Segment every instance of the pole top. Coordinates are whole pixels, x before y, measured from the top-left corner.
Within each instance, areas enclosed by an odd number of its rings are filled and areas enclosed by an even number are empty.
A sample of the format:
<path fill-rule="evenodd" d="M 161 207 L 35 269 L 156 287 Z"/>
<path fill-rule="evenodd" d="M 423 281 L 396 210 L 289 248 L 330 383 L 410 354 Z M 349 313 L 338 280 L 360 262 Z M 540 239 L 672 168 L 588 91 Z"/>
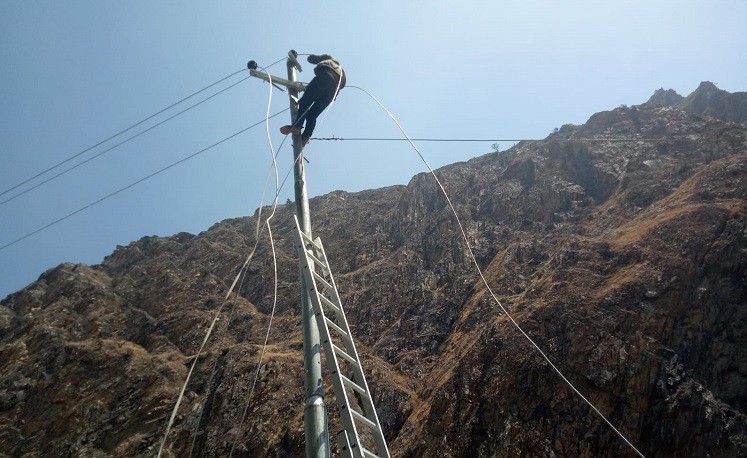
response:
<path fill-rule="evenodd" d="M 297 59 L 298 54 L 295 50 L 291 49 L 288 53 L 288 60 L 287 64 L 289 68 L 292 67 L 296 69 L 297 71 L 301 72 L 302 68 L 300 64 Z"/>

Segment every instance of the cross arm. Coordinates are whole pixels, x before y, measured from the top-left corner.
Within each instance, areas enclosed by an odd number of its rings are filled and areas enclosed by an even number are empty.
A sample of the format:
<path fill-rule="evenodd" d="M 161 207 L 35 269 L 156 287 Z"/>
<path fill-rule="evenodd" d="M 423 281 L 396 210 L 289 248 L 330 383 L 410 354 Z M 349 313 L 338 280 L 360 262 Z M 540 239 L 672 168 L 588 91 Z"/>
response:
<path fill-rule="evenodd" d="M 305 90 L 306 86 L 304 83 L 296 81 L 291 81 L 287 79 L 275 76 L 273 76 L 261 71 L 250 69 L 250 76 L 256 77 L 265 81 L 280 85 L 301 92 Z"/>

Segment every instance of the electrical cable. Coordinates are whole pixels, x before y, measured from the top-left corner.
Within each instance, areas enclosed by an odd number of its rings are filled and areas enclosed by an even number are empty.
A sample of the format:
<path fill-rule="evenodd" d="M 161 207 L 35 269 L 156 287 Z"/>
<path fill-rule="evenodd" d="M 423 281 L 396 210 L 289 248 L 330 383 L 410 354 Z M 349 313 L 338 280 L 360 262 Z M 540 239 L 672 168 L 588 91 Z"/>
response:
<path fill-rule="evenodd" d="M 242 286 L 248 270 L 248 266 L 255 253 L 258 246 L 261 235 L 260 227 L 261 221 L 261 216 L 266 188 L 267 181 L 260 202 L 257 220 L 257 226 L 255 232 L 255 244 L 233 281 L 221 305 L 218 309 L 204 338 L 201 346 L 191 366 L 189 371 L 171 414 L 162 440 L 159 447 L 158 456 L 160 457 L 164 447 L 175 418 L 197 362 L 219 318 L 224 306 L 234 289 L 239 278 L 242 277 Z M 272 163 L 276 178 L 276 191 L 273 203 L 271 215 L 266 220 L 268 229 L 271 233 L 269 222 L 274 215 L 277 207 L 277 200 L 281 191 L 278 187 L 278 178 L 276 158 L 285 141 L 285 137 L 281 143 L 277 154 L 274 153 L 269 129 L 269 120 L 288 109 L 283 110 L 270 116 L 269 113 L 272 94 L 272 85 L 271 83 L 268 105 L 264 122 L 265 123 L 272 159 Z M 270 323 L 270 327 L 274 315 L 275 307 L 273 307 Z M 211 376 L 211 381 L 216 369 L 217 365 L 214 365 L 213 372 Z M 273 247 L 273 256 L 274 254 L 274 243 L 271 239 L 271 244 Z M 275 267 L 275 277 L 277 283 L 277 270 Z M 190 455 L 194 445 L 194 439 L 190 451 Z M 267 335 L 269 336 L 270 329 L 268 328 Z M 276 296 L 273 303 L 276 303 L 277 298 Z M 233 316 L 233 307 L 230 315 Z M 230 325 L 230 316 L 228 324 Z M 267 341 L 264 342 L 266 347 Z M 256 123 L 253 127 L 260 123 Z M 237 290 L 237 297 L 239 293 Z"/>
<path fill-rule="evenodd" d="M 230 89 L 251 77 L 246 77 L 206 98 L 169 117 L 138 133 L 129 137 L 122 141 L 90 157 L 40 182 L 35 185 L 20 192 L 5 200 L 0 202 L 0 206 L 5 204 L 73 170 L 103 155 L 128 142 L 146 133 L 205 102 Z"/>
<path fill-rule="evenodd" d="M 275 172 L 275 181 L 276 191 L 273 201 L 271 214 L 265 222 L 270 240 L 273 258 L 274 274 L 274 284 L 273 305 L 270 316 L 268 327 L 250 392 L 244 407 L 240 421 L 235 434 L 231 449 L 229 453 L 229 458 L 233 455 L 237 442 L 241 434 L 244 422 L 249 408 L 249 404 L 255 390 L 269 338 L 277 303 L 277 297 L 278 275 L 275 249 L 270 222 L 274 216 L 276 211 L 278 198 L 290 174 L 299 162 L 303 166 L 303 149 L 295 156 L 294 161 L 285 176 L 282 183 L 279 183 L 279 178 L 276 160 L 288 136 L 285 136 L 276 152 L 273 149 L 269 128 L 269 116 L 266 120 L 266 129 L 270 151 L 273 159 L 273 168 Z M 260 205 L 257 218 L 257 227 L 255 239 L 258 241 L 260 236 L 259 227 L 261 220 L 262 203 Z M 300 119 L 310 110 L 309 106 L 299 117 L 298 113 L 291 127 L 295 127 Z M 270 89 L 267 111 L 268 116 L 269 112 L 272 96 Z M 277 87 L 272 82 L 271 75 L 267 73 L 270 85 Z M 261 201 L 263 201 L 266 184 Z M 336 92 L 339 91 L 339 83 Z"/>
<path fill-rule="evenodd" d="M 220 317 L 223 307 L 234 290 L 239 279 L 243 273 L 244 279 L 248 268 L 249 264 L 255 253 L 259 242 L 259 237 L 257 237 L 253 248 L 247 257 L 244 263 L 239 270 L 226 294 L 225 298 L 219 307 L 207 331 L 202 343 L 192 364 L 178 397 L 169 419 L 165 433 L 159 447 L 158 457 L 160 457 L 177 413 L 197 362 L 215 326 Z"/>
<path fill-rule="evenodd" d="M 145 181 L 197 156 L 247 131 L 261 124 L 266 121 L 263 120 L 247 127 L 207 147 L 199 151 L 181 159 L 146 176 L 101 198 L 84 206 L 37 229 L 1 246 L 0 251 L 5 249 L 44 230 L 72 217 L 73 216 L 106 200 L 124 191 L 134 187 Z M 272 115 L 271 118 L 289 110 L 289 107 Z"/>
<path fill-rule="evenodd" d="M 199 430 L 200 421 L 204 415 L 208 397 L 210 393 L 212 382 L 218 369 L 219 358 L 216 356 L 209 379 L 205 386 L 206 388 L 205 399 L 203 402 L 202 408 L 195 425 L 192 435 L 192 439 L 188 456 L 191 458 Z M 243 273 L 237 292 L 231 304 L 231 309 L 225 328 L 226 331 L 229 326 L 235 310 L 236 302 L 242 288 L 248 272 L 248 269 L 242 269 Z M 221 337 L 216 348 L 220 349 L 223 345 L 226 333 L 224 332 Z M 227 301 L 230 291 L 224 300 L 224 304 Z M 219 309 L 222 309 L 223 303 Z M 199 357 L 199 352 L 196 357 Z M 242 274 L 240 270 L 239 275 Z M 219 312 L 216 318 L 219 316 Z"/>
<path fill-rule="evenodd" d="M 270 232 L 270 221 L 274 215 L 277 202 L 277 195 L 279 195 L 278 184 L 278 175 L 276 157 L 273 147 L 269 127 L 270 112 L 272 97 L 272 87 L 275 86 L 272 82 L 270 76 L 270 82 L 267 106 L 265 120 L 265 129 L 272 159 L 272 165 L 271 170 L 275 170 L 276 196 L 273 202 L 273 210 L 271 215 L 267 218 L 266 223 Z M 221 348 L 228 328 L 230 324 L 235 311 L 236 299 L 239 295 L 246 277 L 248 270 L 248 261 L 242 268 L 243 274 L 240 285 L 232 302 L 231 309 L 227 320 L 227 324 L 223 333 L 219 331 L 220 339 L 216 348 Z M 211 387 L 214 377 L 217 372 L 219 359 L 217 357 L 213 365 L 210 376 L 206 384 L 205 397 L 202 403 L 202 407 L 199 418 L 204 416 Z M 257 226 L 255 232 L 255 245 L 250 255 L 252 258 L 260 239 L 260 235 L 261 214 L 267 187 L 267 180 L 266 180 L 259 206 L 257 221 Z M 198 420 L 193 431 L 189 455 L 191 457 L 192 455 L 200 424 Z M 270 327 L 271 325 L 275 308 L 273 304 L 272 314 L 270 320 Z M 277 285 L 277 270 L 275 267 L 275 277 Z M 274 255 L 274 244 L 271 239 L 272 246 Z M 189 382 L 188 378 L 185 382 L 185 387 Z M 174 409 L 179 409 L 177 404 Z"/>
<path fill-rule="evenodd" d="M 460 219 L 445 189 L 433 170 L 424 157 L 406 133 L 403 128 L 391 112 L 387 109 L 372 95 L 362 88 L 355 86 L 350 86 L 362 91 L 378 104 L 390 117 L 413 148 L 426 166 L 438 185 L 455 217 L 460 230 L 472 260 L 486 289 L 517 330 L 523 335 L 540 354 L 544 359 L 569 387 L 599 415 L 630 448 L 641 457 L 645 457 L 606 417 L 601 411 L 582 394 L 563 374 L 528 334 L 522 328 L 514 319 L 508 311 L 498 299 L 490 287 L 482 271 L 469 243 L 469 241 Z"/>
<path fill-rule="evenodd" d="M 264 355 L 269 340 L 269 336 L 276 308 L 277 300 L 277 292 L 278 276 L 275 251 L 274 245 L 274 241 L 271 230 L 270 221 L 274 215 L 277 205 L 277 199 L 285 183 L 285 179 L 278 187 L 276 178 L 276 189 L 275 200 L 272 208 L 272 213 L 266 221 L 267 228 L 273 256 L 274 276 L 275 287 L 273 298 L 273 304 L 264 343 L 260 355 L 251 389 L 246 401 L 238 427 L 236 431 L 229 455 L 230 458 L 233 453 L 239 437 L 241 436 L 241 432 L 249 406 L 250 401 L 253 395 L 262 365 Z M 300 161 L 302 156 L 300 154 L 294 162 L 290 169 L 291 172 L 295 166 L 296 162 Z M 290 174 L 286 173 L 286 178 Z"/>
<path fill-rule="evenodd" d="M 665 141 L 669 140 L 665 138 L 589 138 L 567 139 L 555 139 L 551 138 L 541 139 L 453 139 L 431 138 L 412 138 L 411 141 L 434 142 L 633 142 L 644 141 L 648 142 Z M 313 140 L 328 141 L 409 141 L 404 138 L 377 138 L 355 137 L 346 138 L 332 136 L 334 137 L 314 137 Z M 354 85 L 349 87 L 356 88 Z"/>
<path fill-rule="evenodd" d="M 208 340 L 214 328 L 220 317 L 221 312 L 244 269 L 243 267 L 236 276 L 232 285 L 221 304 L 217 310 L 213 319 L 193 360 L 186 378 L 178 397 L 168 422 L 165 434 L 160 444 L 157 456 L 160 458 L 169 433 L 172 426 L 182 400 L 187 387 L 197 363 Z M 248 263 L 249 258 L 244 265 L 245 268 Z"/>
<path fill-rule="evenodd" d="M 276 191 L 272 209 L 272 213 L 266 222 L 272 250 L 273 257 L 275 289 L 274 290 L 273 305 L 267 330 L 264 343 L 261 351 L 259 360 L 250 392 L 245 404 L 240 421 L 235 434 L 231 449 L 229 453 L 229 458 L 233 455 L 238 439 L 241 435 L 244 423 L 256 385 L 258 379 L 267 345 L 277 302 L 277 290 L 278 280 L 275 249 L 270 224 L 270 219 L 274 216 L 277 205 L 277 199 L 289 176 L 299 162 L 303 167 L 303 148 L 298 155 L 295 155 L 294 162 L 285 176 L 282 183 L 278 184 L 278 179 L 277 166 L 275 161 L 280 152 L 285 141 L 289 137 L 285 136 L 276 153 L 273 154 L 273 161 L 275 173 L 276 185 Z M 304 112 L 297 116 L 291 127 L 295 127 L 300 119 L 312 108 L 308 107 Z M 272 154 L 272 143 L 270 139 L 269 126 L 268 122 L 268 140 Z M 250 434 L 253 429 L 253 424 L 249 431 Z M 269 101 L 268 103 L 268 114 L 269 112 Z M 320 125 L 324 118 L 321 119 Z M 339 90 L 339 83 L 337 90 Z"/>
<path fill-rule="evenodd" d="M 196 95 L 246 70 L 245 69 L 241 69 L 187 96 L 167 107 L 126 128 L 111 136 L 58 163 L 15 185 L 1 192 L 0 191 L 0 196 L 5 194 L 62 165 L 74 159 L 96 147 L 128 131 L 183 102 Z"/>
<path fill-rule="evenodd" d="M 249 406 L 249 400 L 251 400 L 255 390 L 268 342 L 277 304 L 278 282 L 276 252 L 269 219 L 266 222 L 271 247 L 273 262 L 274 278 L 273 302 L 267 330 L 252 384 L 241 417 L 229 454 L 229 458 L 232 456 L 241 433 L 248 410 Z M 251 428 L 249 432 L 251 433 Z"/>

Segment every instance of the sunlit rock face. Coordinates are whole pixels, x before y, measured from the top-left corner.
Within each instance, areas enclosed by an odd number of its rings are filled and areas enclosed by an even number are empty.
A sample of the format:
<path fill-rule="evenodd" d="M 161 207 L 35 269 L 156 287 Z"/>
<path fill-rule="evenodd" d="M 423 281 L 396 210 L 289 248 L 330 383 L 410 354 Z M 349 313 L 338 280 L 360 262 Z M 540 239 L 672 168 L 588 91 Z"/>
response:
<path fill-rule="evenodd" d="M 575 387 L 646 456 L 738 456 L 746 454 L 747 368 L 747 139 L 743 93 L 729 94 L 705 82 L 688 98 L 660 89 L 646 104 L 597 113 L 581 126 L 565 125 L 542 141 L 525 143 L 435 171 L 460 219 L 461 228 L 432 175 L 416 175 L 408 185 L 351 193 L 337 191 L 311 200 L 312 232 L 323 240 L 393 456 L 634 456 L 633 450 L 565 382 L 511 322 L 509 314 Z M 0 305 L 0 451 L 11 456 L 155 456 L 176 400 L 210 324 L 219 311 L 221 318 L 197 363 L 164 449 L 170 456 L 266 456 L 303 456 L 303 374 L 297 258 L 293 246 L 293 204 L 280 206 L 272 220 L 278 272 L 276 304 L 272 249 L 264 229 L 246 274 L 236 285 L 239 296 L 224 297 L 255 243 L 259 215 L 223 221 L 203 233 L 144 238 L 116 250 L 98 266 L 62 264 L 26 288 L 5 298 Z M 326 385 L 332 438 L 340 429 L 331 387 Z M 273 305 L 275 314 L 267 348 L 263 346 Z"/>

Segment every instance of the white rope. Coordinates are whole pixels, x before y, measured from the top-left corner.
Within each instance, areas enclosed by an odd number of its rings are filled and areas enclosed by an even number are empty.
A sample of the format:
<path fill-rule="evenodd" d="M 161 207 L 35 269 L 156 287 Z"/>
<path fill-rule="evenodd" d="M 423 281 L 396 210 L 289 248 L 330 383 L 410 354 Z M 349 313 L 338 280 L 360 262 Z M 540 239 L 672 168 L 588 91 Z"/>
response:
<path fill-rule="evenodd" d="M 267 69 L 284 59 L 280 59 L 268 67 L 263 67 L 262 70 L 268 74 L 269 84 L 268 101 L 266 110 L 265 125 L 266 134 L 270 150 L 272 161 L 272 166 L 267 176 L 260 201 L 257 220 L 257 224 L 255 230 L 255 244 L 249 258 L 247 260 L 239 273 L 243 270 L 243 274 L 239 288 L 236 294 L 238 298 L 248 270 L 245 268 L 257 248 L 260 236 L 260 232 L 261 214 L 267 186 L 271 171 L 274 170 L 275 174 L 276 194 L 273 203 L 273 211 L 266 221 L 269 230 L 269 222 L 274 215 L 277 202 L 277 197 L 279 193 L 278 184 L 278 171 L 275 152 L 273 146 L 269 126 L 270 111 L 272 100 L 272 78 Z M 218 361 L 216 357 L 207 386 L 205 397 L 201 411 L 200 418 L 204 415 L 204 411 L 209 394 L 209 388 L 217 371 Z M 189 455 L 191 458 L 195 443 L 199 426 L 199 419 L 194 429 Z M 227 322 L 226 329 L 227 330 L 235 311 L 236 300 L 234 298 Z M 224 333 L 219 341 L 218 348 L 222 347 L 225 335 Z M 275 277 L 277 280 L 277 271 L 275 267 Z M 272 315 L 270 321 L 270 327 L 272 322 Z M 273 316 L 274 314 L 274 305 L 273 307 Z M 234 286 L 236 282 L 234 279 Z"/>
<path fill-rule="evenodd" d="M 157 456 L 161 457 L 168 436 L 172 427 L 182 401 L 185 392 L 195 368 L 197 362 L 216 324 L 219 320 L 222 310 L 234 289 L 238 281 L 246 270 L 257 249 L 260 237 L 261 214 L 266 190 L 266 185 L 260 202 L 255 233 L 255 243 L 251 251 L 235 277 L 222 303 L 219 307 L 207 331 L 199 349 L 193 361 L 187 376 L 184 382 L 168 422 L 167 427 L 160 445 Z M 268 137 L 270 139 L 269 127 L 269 112 L 267 110 L 265 123 Z M 275 153 L 272 156 L 272 163 L 277 178 L 277 165 L 275 159 Z M 270 83 L 269 88 L 269 93 L 268 110 L 269 110 L 272 97 L 272 86 Z M 277 197 L 280 192 L 276 192 L 272 214 L 270 218 L 274 215 L 274 211 L 277 203 Z M 272 144 L 270 140 L 270 149 L 272 150 Z"/>
<path fill-rule="evenodd" d="M 278 285 L 277 266 L 275 247 L 269 220 L 266 223 L 270 240 L 273 258 L 274 276 L 274 289 L 272 310 L 263 346 L 260 355 L 251 389 L 240 420 L 229 455 L 230 458 L 233 454 L 234 450 L 241 433 L 245 419 L 249 406 L 249 402 L 252 398 L 257 382 L 262 365 L 264 356 L 268 342 L 274 315 L 276 310 Z"/>
<path fill-rule="evenodd" d="M 279 195 L 296 163 L 302 160 L 303 154 L 298 155 L 288 172 L 286 174 L 282 183 L 279 183 L 279 177 L 276 159 L 285 141 L 288 137 L 286 136 L 279 147 L 277 153 L 273 152 L 270 136 L 269 127 L 267 127 L 267 133 L 273 160 L 276 182 L 276 190 L 272 213 L 266 221 L 267 228 L 271 246 L 273 258 L 274 274 L 274 285 L 273 304 L 267 331 L 260 355 L 251 389 L 246 401 L 239 425 L 236 431 L 230 452 L 228 457 L 232 456 L 239 437 L 240 437 L 243 426 L 258 379 L 267 345 L 269 341 L 269 337 L 277 303 L 278 273 L 277 268 L 275 247 L 270 224 L 270 221 L 274 215 Z M 266 124 L 269 126 L 269 117 L 270 107 L 268 103 Z M 299 118 L 307 113 L 310 107 L 301 116 L 297 116 L 293 124 L 295 126 Z M 335 98 L 339 90 L 340 82 L 338 84 L 335 94 Z M 325 117 L 323 117 L 318 124 L 321 125 Z M 254 423 L 249 431 L 249 435 L 253 428 Z M 331 104 L 327 108 L 331 108 Z"/>
<path fill-rule="evenodd" d="M 528 334 L 524 331 L 494 294 L 482 272 L 470 245 L 465 231 L 454 207 L 445 189 L 432 168 L 404 130 L 400 124 L 390 111 L 383 106 L 375 97 L 365 90 L 356 86 L 349 86 L 360 90 L 366 94 L 378 104 L 390 117 L 394 122 L 424 163 L 435 180 L 446 199 L 449 206 L 455 217 L 473 262 L 483 283 L 494 300 L 516 328 L 525 337 L 569 387 L 599 415 L 635 453 L 644 458 L 644 456 L 599 410 L 596 406 L 592 403 L 570 382 Z"/>
<path fill-rule="evenodd" d="M 266 223 L 271 246 L 273 259 L 274 283 L 273 303 L 271 313 L 265 338 L 257 368 L 250 392 L 237 430 L 230 450 L 229 457 L 233 454 L 237 442 L 242 430 L 243 424 L 249 405 L 249 401 L 252 397 L 257 381 L 268 342 L 274 316 L 276 310 L 277 298 L 278 274 L 275 247 L 270 222 L 274 216 L 277 206 L 277 202 L 280 192 L 279 177 L 276 159 L 285 140 L 284 137 L 277 154 L 273 148 L 269 126 L 269 115 L 272 97 L 270 88 L 270 94 L 267 107 L 266 116 L 266 131 L 275 177 L 275 196 L 273 200 L 271 215 L 267 218 Z M 268 72 L 270 87 L 272 87 L 272 79 Z"/>
<path fill-rule="evenodd" d="M 263 204 L 269 178 L 269 172 L 260 202 L 255 230 L 255 244 L 233 281 L 221 305 L 216 312 L 192 364 L 182 387 L 171 415 L 163 438 L 160 444 L 157 457 L 161 457 L 168 436 L 172 427 L 197 362 L 219 319 L 223 308 L 244 272 L 245 276 L 249 264 L 256 251 L 263 229 L 261 225 Z M 252 394 L 255 387 L 261 363 L 268 341 L 277 301 L 277 269 L 274 244 L 272 237 L 270 222 L 274 216 L 277 208 L 277 200 L 286 181 L 297 161 L 301 161 L 302 154 L 297 157 L 284 179 L 282 184 L 279 184 L 279 177 L 276 159 L 287 138 L 285 136 L 276 153 L 273 147 L 269 127 L 270 110 L 272 98 L 272 78 L 267 72 L 269 79 L 269 92 L 265 123 L 267 136 L 272 159 L 272 169 L 275 173 L 276 190 L 270 215 L 265 221 L 269 233 L 273 256 L 275 288 L 272 311 L 266 336 L 260 358 L 260 364 L 252 386 Z M 248 407 L 248 402 L 241 419 L 242 423 Z M 232 455 L 236 443 L 235 439 L 231 451 Z M 281 59 L 269 66 L 273 65 L 285 59 Z M 237 433 L 236 438 L 241 434 Z"/>
<path fill-rule="evenodd" d="M 192 434 L 192 439 L 188 456 L 191 458 L 199 430 L 200 421 L 204 414 L 205 409 L 214 377 L 217 372 L 220 358 L 216 357 L 211 372 L 209 379 L 205 386 L 206 386 L 205 395 L 201 411 Z M 235 309 L 236 303 L 236 299 L 241 291 L 248 272 L 248 269 L 243 271 L 243 273 L 236 296 L 234 298 L 224 331 L 221 335 L 219 342 L 216 348 L 222 348 L 226 333 L 232 319 Z"/>

